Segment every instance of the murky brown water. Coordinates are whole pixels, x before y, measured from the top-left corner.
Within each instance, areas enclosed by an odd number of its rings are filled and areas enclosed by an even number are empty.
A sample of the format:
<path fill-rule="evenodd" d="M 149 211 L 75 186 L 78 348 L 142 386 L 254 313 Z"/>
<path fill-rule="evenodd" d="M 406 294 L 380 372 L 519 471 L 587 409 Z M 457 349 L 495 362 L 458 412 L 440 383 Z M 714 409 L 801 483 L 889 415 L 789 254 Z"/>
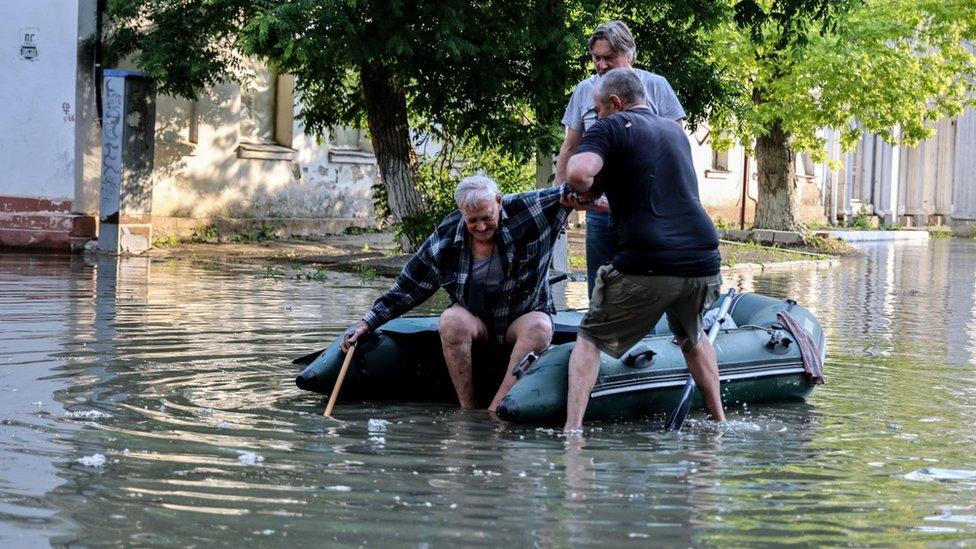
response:
<path fill-rule="evenodd" d="M 502 426 L 483 413 L 425 406 L 340 406 L 336 420 L 322 419 L 323 399 L 294 388 L 292 358 L 321 347 L 369 306 L 389 281 L 332 273 L 324 281 L 308 279 L 293 268 L 181 261 L 63 259 L 25 255 L 0 255 L 0 546 L 79 545 L 157 546 L 490 545 L 678 545 L 682 546 L 966 544 L 976 539 L 976 242 L 960 240 L 867 248 L 869 255 L 836 268 L 731 277 L 726 285 L 796 299 L 819 315 L 830 337 L 826 384 L 806 403 L 733 410 L 725 426 L 694 420 L 679 435 L 662 433 L 661 421 L 595 426 L 583 440 L 568 441 L 552 430 Z M 584 284 L 572 283 L 563 302 L 579 307 Z"/>

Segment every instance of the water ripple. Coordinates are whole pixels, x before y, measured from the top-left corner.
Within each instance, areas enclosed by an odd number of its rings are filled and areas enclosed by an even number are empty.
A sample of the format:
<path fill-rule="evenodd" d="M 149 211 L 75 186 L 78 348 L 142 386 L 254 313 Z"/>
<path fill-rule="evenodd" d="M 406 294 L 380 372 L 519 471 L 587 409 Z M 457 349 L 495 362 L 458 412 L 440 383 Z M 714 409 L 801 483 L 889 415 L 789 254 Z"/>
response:
<path fill-rule="evenodd" d="M 552 545 L 643 544 L 691 546 L 840 545 L 953 545 L 976 536 L 971 499 L 976 486 L 971 457 L 976 449 L 976 301 L 972 277 L 976 261 L 975 243 L 944 241 L 920 248 L 878 247 L 836 269 L 731 276 L 726 285 L 799 300 L 819 316 L 828 335 L 827 381 L 808 402 L 732 408 L 724 425 L 693 415 L 680 433 L 663 433 L 664 416 L 637 422 L 588 426 L 582 437 L 566 437 L 557 429 L 502 424 L 484 412 L 463 412 L 452 407 L 387 403 L 341 404 L 334 418 L 322 418 L 323 398 L 294 388 L 291 359 L 324 346 L 370 306 L 387 283 L 334 272 L 326 282 L 263 277 L 264 265 L 133 259 L 122 261 L 0 255 L 0 457 L 0 519 L 6 532 L 44 544 L 117 545 L 290 545 Z M 570 283 L 563 303 L 584 306 L 584 283 Z M 441 296 L 420 310 L 435 313 L 445 305 Z M 101 464 L 77 461 L 103 455 Z"/>

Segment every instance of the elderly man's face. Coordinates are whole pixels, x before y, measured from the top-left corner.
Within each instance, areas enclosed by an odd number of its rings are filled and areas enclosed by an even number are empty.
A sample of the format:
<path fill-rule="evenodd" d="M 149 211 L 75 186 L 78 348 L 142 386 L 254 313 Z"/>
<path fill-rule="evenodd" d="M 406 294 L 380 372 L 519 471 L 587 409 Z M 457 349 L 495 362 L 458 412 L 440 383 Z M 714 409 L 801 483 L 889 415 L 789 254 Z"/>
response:
<path fill-rule="evenodd" d="M 606 39 L 597 39 L 593 44 L 590 50 L 592 59 L 597 73 L 601 76 L 611 69 L 618 68 L 631 68 L 631 61 L 628 56 L 624 53 L 614 51 Z"/>
<path fill-rule="evenodd" d="M 498 226 L 500 215 L 500 208 L 501 198 L 499 195 L 496 200 L 479 202 L 476 207 L 468 208 L 462 208 L 461 211 L 467 229 L 474 239 L 484 243 L 491 241 Z"/>

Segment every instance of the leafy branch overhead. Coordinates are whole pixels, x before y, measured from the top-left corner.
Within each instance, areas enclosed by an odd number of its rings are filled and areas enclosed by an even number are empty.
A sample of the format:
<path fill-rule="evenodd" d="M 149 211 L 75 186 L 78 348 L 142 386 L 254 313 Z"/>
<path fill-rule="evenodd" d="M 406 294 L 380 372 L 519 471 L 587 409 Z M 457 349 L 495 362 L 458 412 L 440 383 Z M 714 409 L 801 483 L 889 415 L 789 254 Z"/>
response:
<path fill-rule="evenodd" d="M 109 38 L 117 59 L 130 56 L 140 68 L 158 80 L 161 91 L 189 97 L 223 80 L 245 80 L 247 64 L 256 58 L 295 76 L 301 119 L 308 133 L 319 134 L 334 124 L 368 128 L 391 216 L 397 224 L 409 224 L 425 217 L 427 209 L 417 183 L 419 160 L 413 144 L 419 133 L 431 134 L 449 142 L 471 142 L 524 162 L 553 151 L 563 139 L 560 122 L 571 88 L 591 70 L 585 37 L 602 20 L 619 16 L 631 23 L 642 44 L 639 65 L 668 76 L 686 107 L 691 123 L 701 120 L 710 109 L 721 110 L 724 85 L 707 63 L 703 30 L 714 27 L 729 9 L 713 2 L 669 0 L 656 3 L 654 11 L 637 1 L 601 2 L 597 0 L 500 0 L 419 2 L 391 0 L 110 0 L 109 11 L 114 29 Z"/>
<path fill-rule="evenodd" d="M 794 153 L 808 150 L 816 161 L 827 160 L 825 129 L 839 130 L 844 146 L 851 147 L 865 130 L 910 145 L 932 134 L 932 121 L 957 114 L 972 100 L 976 67 L 971 45 L 976 41 L 976 3 L 968 0 L 670 0 L 651 4 L 637 0 L 532 0 L 520 3 L 503 0 L 416 2 L 401 0 L 109 0 L 110 45 L 117 58 L 128 57 L 157 80 L 162 91 L 193 98 L 206 87 L 228 79 L 243 81 L 255 59 L 295 75 L 301 118 L 308 133 L 321 133 L 335 124 L 368 128 L 391 217 L 396 223 L 426 226 L 434 209 L 423 180 L 415 145 L 419 134 L 434 135 L 446 143 L 472 143 L 522 163 L 549 153 L 561 142 L 561 117 L 572 86 L 590 71 L 585 37 L 601 21 L 618 18 L 629 22 L 638 44 L 637 65 L 667 77 L 686 108 L 691 126 L 706 120 L 717 148 L 740 142 L 755 155 L 759 174 L 758 228 L 800 229 Z"/>
<path fill-rule="evenodd" d="M 780 124 L 795 150 L 811 152 L 817 161 L 827 161 L 823 128 L 841 130 L 845 148 L 851 148 L 864 131 L 879 134 L 892 143 L 915 144 L 932 135 L 931 122 L 947 116 L 958 116 L 968 101 L 971 105 L 976 63 L 971 44 L 976 38 L 976 4 L 968 0 L 792 0 L 788 1 L 743 1 L 735 3 L 735 17 L 711 34 L 709 50 L 716 66 L 738 84 L 737 111 L 721 111 L 710 119 L 711 127 L 749 146 L 774 123 Z"/>
<path fill-rule="evenodd" d="M 471 2 L 454 0 L 423 2 L 332 0 L 112 0 L 109 9 L 116 26 L 112 41 L 118 56 L 134 55 L 138 66 L 160 81 L 162 91 L 189 97 L 224 79 L 241 80 L 245 62 L 251 55 L 265 60 L 279 70 L 296 75 L 297 92 L 303 108 L 300 115 L 309 132 L 317 133 L 337 124 L 365 127 L 368 122 L 362 87 L 362 69 L 376 63 L 388 70 L 405 93 L 411 120 L 423 120 L 428 131 L 450 131 L 455 138 L 473 136 L 490 145 L 504 145 L 529 157 L 538 143 L 552 148 L 561 136 L 556 129 L 570 86 L 584 74 L 579 54 L 585 48 L 585 34 L 592 18 L 572 16 L 593 11 L 590 2 L 531 2 L 527 4 L 503 1 Z"/>
<path fill-rule="evenodd" d="M 972 104 L 976 64 L 971 47 L 976 38 L 976 4 L 970 0 L 742 0 L 733 3 L 735 16 L 710 33 L 709 50 L 713 66 L 737 85 L 731 108 L 713 111 L 708 122 L 720 148 L 739 142 L 756 155 L 759 184 L 756 227 L 774 229 L 801 229 L 794 153 L 806 150 L 817 163 L 829 160 L 824 130 L 838 131 L 843 148 L 850 150 L 865 131 L 880 135 L 893 144 L 914 145 L 933 134 L 933 122 L 946 116 L 957 116 L 966 104 Z"/>

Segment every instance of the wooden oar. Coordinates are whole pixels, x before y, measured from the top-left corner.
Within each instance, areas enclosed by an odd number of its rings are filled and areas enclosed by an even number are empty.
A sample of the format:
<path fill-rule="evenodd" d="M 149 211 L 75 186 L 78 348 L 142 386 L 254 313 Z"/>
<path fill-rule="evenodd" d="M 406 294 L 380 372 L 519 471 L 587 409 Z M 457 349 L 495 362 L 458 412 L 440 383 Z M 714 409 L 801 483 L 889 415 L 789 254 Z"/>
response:
<path fill-rule="evenodd" d="M 665 429 L 669 431 L 679 431 L 689 412 L 695 387 L 695 382 L 689 371 L 689 377 L 686 383 L 679 403 L 669 417 L 665 425 Z M 725 296 L 719 311 L 718 316 L 710 328 L 707 336 L 710 343 L 714 343 L 721 325 L 725 318 L 731 305 L 732 298 L 735 293 L 735 288 L 730 288 Z"/>
<path fill-rule="evenodd" d="M 324 416 L 331 417 L 333 409 L 343 382 L 356 347 L 355 342 L 349 347 L 339 373 L 335 384 L 324 412 Z"/>

